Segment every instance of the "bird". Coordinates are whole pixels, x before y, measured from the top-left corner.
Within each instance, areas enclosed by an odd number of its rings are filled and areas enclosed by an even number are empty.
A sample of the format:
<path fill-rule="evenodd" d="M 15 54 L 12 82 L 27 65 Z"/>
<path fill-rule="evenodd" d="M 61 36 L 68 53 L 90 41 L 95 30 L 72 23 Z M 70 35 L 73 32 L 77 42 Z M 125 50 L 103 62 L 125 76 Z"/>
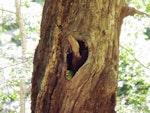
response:
<path fill-rule="evenodd" d="M 67 80 L 71 80 L 73 78 L 74 74 L 75 73 L 71 70 L 67 70 L 66 73 L 66 78 Z"/>

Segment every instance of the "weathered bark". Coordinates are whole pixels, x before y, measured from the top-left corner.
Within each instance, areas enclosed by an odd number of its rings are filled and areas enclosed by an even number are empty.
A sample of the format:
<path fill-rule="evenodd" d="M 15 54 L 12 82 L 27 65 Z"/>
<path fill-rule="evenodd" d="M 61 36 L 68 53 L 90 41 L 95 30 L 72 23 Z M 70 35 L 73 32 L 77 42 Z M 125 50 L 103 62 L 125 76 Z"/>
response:
<path fill-rule="evenodd" d="M 35 52 L 34 63 L 34 68 L 32 80 L 32 94 L 31 98 L 32 104 L 31 108 L 33 113 L 115 113 L 115 95 L 117 87 L 118 62 L 119 48 L 119 37 L 122 20 L 124 15 L 122 15 L 122 9 L 125 4 L 123 0 L 45 0 L 45 3 L 43 11 L 41 26 L 41 38 L 39 42 L 38 46 Z M 66 80 L 65 75 L 67 70 L 72 70 L 75 74 L 73 78 L 70 81 Z"/>

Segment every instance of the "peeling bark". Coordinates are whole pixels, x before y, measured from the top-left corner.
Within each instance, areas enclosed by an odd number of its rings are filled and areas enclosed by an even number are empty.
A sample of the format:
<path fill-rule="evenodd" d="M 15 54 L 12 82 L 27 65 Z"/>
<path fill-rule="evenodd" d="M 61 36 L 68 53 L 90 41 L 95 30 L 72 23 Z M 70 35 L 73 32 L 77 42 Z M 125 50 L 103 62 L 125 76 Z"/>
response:
<path fill-rule="evenodd" d="M 39 42 L 38 46 L 35 52 L 34 61 L 34 67 L 32 81 L 32 93 L 31 98 L 32 104 L 31 108 L 33 113 L 115 113 L 115 95 L 117 87 L 118 64 L 119 46 L 119 36 L 121 27 L 122 19 L 121 15 L 123 6 L 125 5 L 124 0 L 75 0 L 45 0 L 45 3 L 43 11 L 41 27 L 41 38 Z M 74 71 L 74 75 L 72 79 L 68 81 L 65 77 L 66 72 L 69 68 Z"/>

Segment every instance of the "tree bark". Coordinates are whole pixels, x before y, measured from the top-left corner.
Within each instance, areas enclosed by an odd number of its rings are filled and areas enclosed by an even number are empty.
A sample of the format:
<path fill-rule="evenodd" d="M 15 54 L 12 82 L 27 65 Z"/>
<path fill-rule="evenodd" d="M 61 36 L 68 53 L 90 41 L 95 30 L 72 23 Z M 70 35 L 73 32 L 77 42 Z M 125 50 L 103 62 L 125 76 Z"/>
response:
<path fill-rule="evenodd" d="M 25 60 L 26 50 L 26 40 L 25 35 L 24 24 L 23 17 L 21 11 L 21 1 L 19 0 L 15 0 L 16 14 L 16 22 L 18 23 L 20 32 L 19 34 L 21 39 L 22 54 L 22 62 L 26 61 Z M 25 80 L 25 75 L 21 75 L 20 78 L 20 93 L 19 91 L 20 99 L 20 113 L 25 113 L 25 107 L 26 99 L 26 95 Z M 24 64 L 21 66 L 24 68 L 26 68 L 26 65 Z"/>
<path fill-rule="evenodd" d="M 41 26 L 41 38 L 39 42 L 38 46 L 35 52 L 34 61 L 34 67 L 32 81 L 32 92 L 31 99 L 32 103 L 31 107 L 32 113 L 115 113 L 116 96 L 118 68 L 119 44 L 119 36 L 123 17 L 122 14 L 122 9 L 125 4 L 124 0 L 45 0 L 45 3 L 43 11 Z M 71 70 L 74 74 L 71 80 L 66 80 L 66 74 L 67 70 Z"/>

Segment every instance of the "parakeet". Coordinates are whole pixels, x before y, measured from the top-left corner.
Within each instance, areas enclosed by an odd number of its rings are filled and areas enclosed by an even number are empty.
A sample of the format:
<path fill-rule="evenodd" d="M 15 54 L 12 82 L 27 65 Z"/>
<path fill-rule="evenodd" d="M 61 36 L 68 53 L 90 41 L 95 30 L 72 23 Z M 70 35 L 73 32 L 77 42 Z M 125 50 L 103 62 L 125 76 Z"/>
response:
<path fill-rule="evenodd" d="M 66 72 L 66 76 L 65 74 L 67 80 L 71 80 L 73 78 L 74 72 L 71 70 L 67 70 Z"/>

